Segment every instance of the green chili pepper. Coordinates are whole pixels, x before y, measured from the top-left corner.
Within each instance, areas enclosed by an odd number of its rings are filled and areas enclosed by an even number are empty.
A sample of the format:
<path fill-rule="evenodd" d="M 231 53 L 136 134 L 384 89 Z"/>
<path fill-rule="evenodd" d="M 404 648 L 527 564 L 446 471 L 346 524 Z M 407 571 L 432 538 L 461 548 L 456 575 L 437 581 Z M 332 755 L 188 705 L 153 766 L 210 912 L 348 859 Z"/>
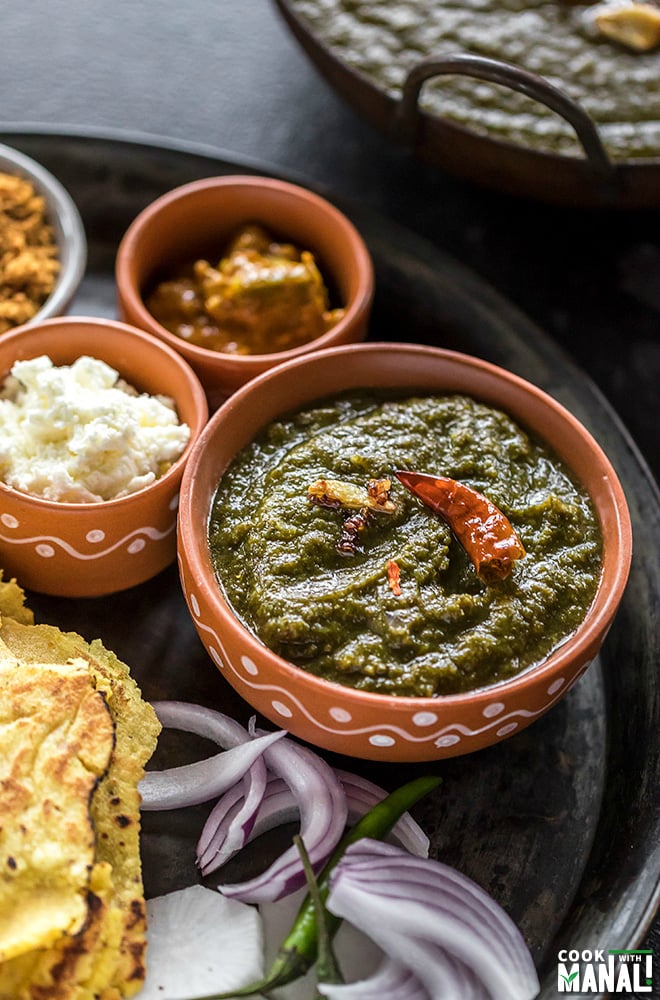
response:
<path fill-rule="evenodd" d="M 294 842 L 300 854 L 308 887 L 309 896 L 313 905 L 317 929 L 317 952 L 316 969 L 318 982 L 339 984 L 345 982 L 332 946 L 331 936 L 328 925 L 329 914 L 323 903 L 319 890 L 318 882 L 316 878 L 302 838 L 296 834 Z M 317 992 L 314 1000 L 322 1000 L 321 995 Z"/>
<path fill-rule="evenodd" d="M 294 981 L 304 975 L 316 961 L 318 950 L 318 928 L 313 900 L 308 893 L 303 901 L 290 931 L 280 948 L 266 976 L 258 983 L 226 993 L 206 997 L 199 1000 L 229 1000 L 234 997 L 247 997 L 264 993 Z M 362 817 L 343 837 L 317 878 L 320 899 L 325 904 L 329 891 L 330 876 L 348 846 L 361 838 L 382 839 L 387 836 L 400 817 L 420 799 L 438 786 L 442 778 L 427 776 L 415 779 L 391 793 Z M 341 919 L 326 911 L 328 935 L 334 936 L 341 923 Z"/>

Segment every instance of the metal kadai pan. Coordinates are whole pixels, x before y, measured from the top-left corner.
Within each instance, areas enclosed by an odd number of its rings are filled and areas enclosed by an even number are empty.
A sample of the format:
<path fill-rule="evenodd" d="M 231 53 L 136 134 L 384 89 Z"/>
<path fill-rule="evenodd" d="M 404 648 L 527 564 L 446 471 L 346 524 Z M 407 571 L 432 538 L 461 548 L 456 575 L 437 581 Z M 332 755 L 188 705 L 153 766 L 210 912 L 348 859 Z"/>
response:
<path fill-rule="evenodd" d="M 421 159 L 471 181 L 504 192 L 555 203 L 589 207 L 639 208 L 660 206 L 660 157 L 613 162 L 604 148 L 595 122 L 580 104 L 542 78 L 517 66 L 467 53 L 436 59 L 432 57 L 421 60 L 408 74 L 398 101 L 337 57 L 294 12 L 289 0 L 274 1 L 295 38 L 328 82 L 355 111 L 399 145 Z M 571 125 L 581 146 L 583 156 L 542 152 L 476 133 L 422 110 L 418 102 L 424 82 L 442 75 L 460 75 L 500 85 L 522 93 L 555 111 Z"/>

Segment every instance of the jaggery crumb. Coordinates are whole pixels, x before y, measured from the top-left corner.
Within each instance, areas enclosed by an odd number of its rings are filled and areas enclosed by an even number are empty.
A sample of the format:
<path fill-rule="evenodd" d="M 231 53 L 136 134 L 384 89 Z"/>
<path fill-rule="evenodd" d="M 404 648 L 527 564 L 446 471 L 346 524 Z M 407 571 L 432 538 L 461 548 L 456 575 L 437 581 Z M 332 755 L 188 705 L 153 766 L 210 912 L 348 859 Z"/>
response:
<path fill-rule="evenodd" d="M 60 268 L 57 247 L 52 226 L 46 220 L 45 198 L 36 193 L 29 180 L 13 175 L 0 172 L 0 334 L 33 318 L 54 289 Z"/>

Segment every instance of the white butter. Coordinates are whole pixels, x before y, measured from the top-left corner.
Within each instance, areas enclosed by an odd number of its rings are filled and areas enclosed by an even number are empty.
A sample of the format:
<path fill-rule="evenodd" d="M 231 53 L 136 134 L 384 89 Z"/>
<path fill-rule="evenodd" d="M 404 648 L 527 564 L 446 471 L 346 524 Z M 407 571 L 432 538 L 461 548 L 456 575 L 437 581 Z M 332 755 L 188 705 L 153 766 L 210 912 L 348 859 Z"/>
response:
<path fill-rule="evenodd" d="M 69 366 L 55 366 L 46 355 L 29 360 L 16 362 L 4 385 L 0 402 L 0 479 L 15 489 L 50 500 L 72 502 L 99 502 L 133 493 L 152 483 L 181 455 L 190 437 L 189 427 L 179 422 L 173 401 L 167 397 L 139 394 L 120 380 L 117 372 L 104 362 L 84 355 Z"/>

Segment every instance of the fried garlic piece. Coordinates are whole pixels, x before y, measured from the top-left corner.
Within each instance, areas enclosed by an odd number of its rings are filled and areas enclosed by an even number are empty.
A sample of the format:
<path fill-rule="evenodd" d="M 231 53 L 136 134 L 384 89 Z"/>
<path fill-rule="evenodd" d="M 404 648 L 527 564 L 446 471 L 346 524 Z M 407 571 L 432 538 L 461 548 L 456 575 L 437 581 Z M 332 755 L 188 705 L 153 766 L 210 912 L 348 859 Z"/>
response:
<path fill-rule="evenodd" d="M 310 501 L 320 506 L 360 510 L 365 509 L 376 512 L 391 514 L 395 512 L 396 506 L 389 496 L 392 481 L 388 479 L 371 480 L 367 488 L 362 487 L 346 481 L 325 479 L 319 479 L 308 488 L 308 497 Z"/>
<path fill-rule="evenodd" d="M 660 45 L 660 9 L 651 3 L 629 3 L 605 5 L 593 11 L 594 21 L 601 34 L 635 51 L 646 52 Z"/>

